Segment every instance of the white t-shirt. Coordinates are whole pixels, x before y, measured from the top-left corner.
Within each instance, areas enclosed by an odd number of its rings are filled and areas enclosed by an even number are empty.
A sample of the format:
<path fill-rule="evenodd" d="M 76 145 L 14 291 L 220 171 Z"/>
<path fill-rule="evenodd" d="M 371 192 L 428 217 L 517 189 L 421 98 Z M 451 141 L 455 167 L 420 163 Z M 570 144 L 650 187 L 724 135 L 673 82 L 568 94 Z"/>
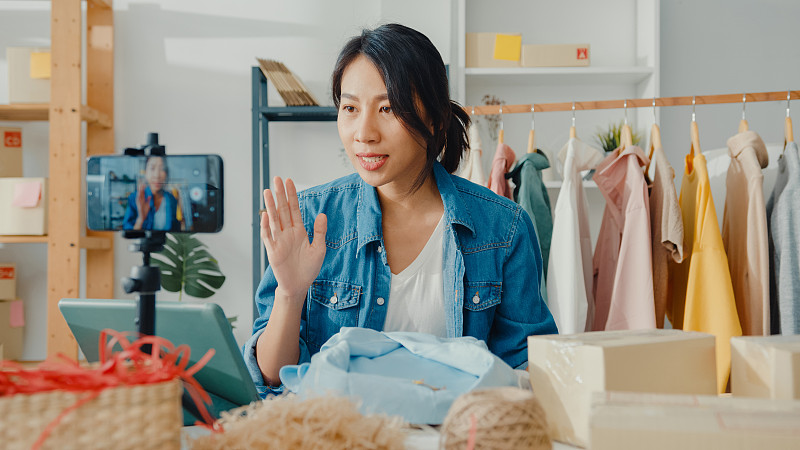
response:
<path fill-rule="evenodd" d="M 440 337 L 447 337 L 445 322 L 442 266 L 443 262 L 443 235 L 444 231 L 443 218 L 441 218 L 428 241 L 416 259 L 399 274 L 392 274 L 386 318 L 383 331 L 411 331 L 428 333 Z"/>

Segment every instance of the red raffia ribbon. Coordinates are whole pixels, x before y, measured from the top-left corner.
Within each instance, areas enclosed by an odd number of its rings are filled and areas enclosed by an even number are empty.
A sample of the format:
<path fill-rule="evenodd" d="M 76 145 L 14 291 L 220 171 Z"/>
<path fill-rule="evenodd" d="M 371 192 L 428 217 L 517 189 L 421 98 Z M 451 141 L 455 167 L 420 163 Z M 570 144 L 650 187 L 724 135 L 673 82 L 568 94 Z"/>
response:
<path fill-rule="evenodd" d="M 0 397 L 18 394 L 30 394 L 57 390 L 87 393 L 73 405 L 61 412 L 43 431 L 32 448 L 38 449 L 57 426 L 68 414 L 100 395 L 103 390 L 112 387 L 158 383 L 180 378 L 202 417 L 204 422 L 199 421 L 194 424 L 211 429 L 214 421 L 205 406 L 212 403 L 209 395 L 193 377 L 211 358 L 215 352 L 212 348 L 193 366 L 189 368 L 190 348 L 184 344 L 176 347 L 168 340 L 155 336 L 142 336 L 132 342 L 127 337 L 137 335 L 131 332 L 119 332 L 104 328 L 99 337 L 99 366 L 92 368 L 83 367 L 61 354 L 40 364 L 36 370 L 25 370 L 21 365 L 8 361 L 0 361 Z M 148 345 L 152 348 L 150 353 L 143 351 L 142 347 Z M 120 345 L 121 351 L 113 352 L 115 345 Z"/>

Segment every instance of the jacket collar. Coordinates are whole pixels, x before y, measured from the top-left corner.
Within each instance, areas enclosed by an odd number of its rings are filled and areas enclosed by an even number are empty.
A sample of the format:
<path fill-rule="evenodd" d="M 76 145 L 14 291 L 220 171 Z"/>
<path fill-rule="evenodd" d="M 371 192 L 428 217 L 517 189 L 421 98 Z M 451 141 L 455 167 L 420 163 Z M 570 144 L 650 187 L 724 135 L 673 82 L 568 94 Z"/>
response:
<path fill-rule="evenodd" d="M 382 213 L 378 197 L 377 190 L 360 178 L 356 213 L 357 217 L 358 252 L 365 245 L 370 242 L 382 239 Z M 446 222 L 461 225 L 469 229 L 474 237 L 475 231 L 470 212 L 460 195 L 451 176 L 437 160 L 433 167 L 433 172 L 444 207 L 444 218 Z"/>
<path fill-rule="evenodd" d="M 750 130 L 739 133 L 728 139 L 727 144 L 729 148 L 731 157 L 735 158 L 738 157 L 745 148 L 753 148 L 761 168 L 767 168 L 769 159 L 766 146 L 761 137 L 755 132 L 755 131 Z"/>

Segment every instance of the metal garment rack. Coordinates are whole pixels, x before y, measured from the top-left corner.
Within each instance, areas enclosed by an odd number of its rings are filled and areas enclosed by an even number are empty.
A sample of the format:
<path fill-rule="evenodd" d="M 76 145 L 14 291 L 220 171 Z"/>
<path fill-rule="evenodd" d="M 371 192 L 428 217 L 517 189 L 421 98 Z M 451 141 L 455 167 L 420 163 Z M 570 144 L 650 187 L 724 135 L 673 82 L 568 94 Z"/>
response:
<path fill-rule="evenodd" d="M 269 123 L 274 122 L 335 122 L 337 118 L 337 109 L 332 106 L 299 106 L 269 107 L 267 99 L 267 80 L 261 71 L 259 67 L 251 67 L 252 85 L 252 181 L 252 240 L 254 244 L 252 250 L 252 269 L 253 299 L 268 264 L 266 253 L 260 239 L 260 216 L 262 192 L 270 184 L 269 139 Z M 259 315 L 254 300 L 253 305 L 253 321 Z"/>
<path fill-rule="evenodd" d="M 613 109 L 651 107 L 706 105 L 733 103 L 773 101 L 784 101 L 800 99 L 800 91 L 795 90 L 766 92 L 674 97 L 663 97 L 594 101 L 525 104 L 507 105 L 489 105 L 463 106 L 464 110 L 473 115 L 485 115 L 523 113 L 588 110 Z"/>

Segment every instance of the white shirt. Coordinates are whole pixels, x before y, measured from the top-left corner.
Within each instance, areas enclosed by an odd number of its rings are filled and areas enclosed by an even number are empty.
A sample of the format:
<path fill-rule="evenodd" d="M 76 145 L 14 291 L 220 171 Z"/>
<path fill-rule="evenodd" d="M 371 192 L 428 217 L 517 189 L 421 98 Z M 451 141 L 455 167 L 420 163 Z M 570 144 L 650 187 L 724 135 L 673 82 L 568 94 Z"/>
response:
<path fill-rule="evenodd" d="M 444 224 L 442 216 L 425 246 L 413 262 L 401 272 L 391 276 L 390 291 L 386 316 L 384 327 L 384 331 L 412 331 L 426 333 L 441 337 L 447 337 L 445 321 L 443 278 L 442 272 L 443 258 L 443 244 Z"/>
<path fill-rule="evenodd" d="M 553 228 L 547 278 L 548 305 L 561 334 L 581 333 L 586 330 L 587 319 L 591 321 L 593 314 L 588 307 L 594 303 L 592 292 L 593 269 L 592 262 L 592 245 L 588 217 L 588 205 L 581 178 L 581 171 L 593 168 L 605 158 L 603 152 L 592 147 L 575 138 L 571 138 L 559 153 L 559 160 L 563 168 L 563 181 L 553 214 Z"/>

